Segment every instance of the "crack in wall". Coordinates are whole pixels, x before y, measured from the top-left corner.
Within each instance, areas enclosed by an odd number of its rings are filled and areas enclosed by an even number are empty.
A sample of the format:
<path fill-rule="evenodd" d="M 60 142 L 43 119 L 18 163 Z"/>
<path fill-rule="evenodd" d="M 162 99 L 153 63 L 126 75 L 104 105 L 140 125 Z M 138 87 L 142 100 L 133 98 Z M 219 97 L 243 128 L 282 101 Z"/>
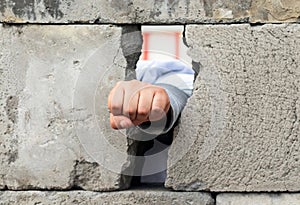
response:
<path fill-rule="evenodd" d="M 125 74 L 125 80 L 131 80 L 136 79 L 135 68 L 136 70 L 136 65 L 141 55 L 142 46 L 143 44 L 143 40 L 141 30 L 141 25 L 131 25 L 129 26 L 122 26 L 122 30 L 121 45 L 122 51 L 127 63 Z M 136 156 L 139 142 L 130 138 L 127 132 L 127 145 L 128 163 L 123 166 L 124 173 L 133 173 L 136 165 L 134 160 L 132 156 Z M 122 188 L 130 188 L 125 183 L 132 180 L 132 176 L 122 174 L 120 183 Z"/>
<path fill-rule="evenodd" d="M 126 75 L 125 79 L 128 80 L 136 79 L 135 73 L 136 65 L 141 55 L 142 46 L 143 42 L 141 31 L 141 25 L 134 25 L 130 26 L 122 26 L 122 30 L 121 45 L 122 51 L 127 63 L 126 71 Z"/>

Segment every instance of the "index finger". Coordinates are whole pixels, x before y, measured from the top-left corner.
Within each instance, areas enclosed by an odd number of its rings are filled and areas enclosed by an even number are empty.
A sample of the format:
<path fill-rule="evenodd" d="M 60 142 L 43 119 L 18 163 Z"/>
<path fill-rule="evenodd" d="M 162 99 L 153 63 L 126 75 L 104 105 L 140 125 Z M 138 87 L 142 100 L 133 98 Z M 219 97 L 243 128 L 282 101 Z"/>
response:
<path fill-rule="evenodd" d="M 117 85 L 111 91 L 108 98 L 108 108 L 113 115 L 120 115 L 122 114 L 123 106 L 124 96 L 124 92 L 123 88 Z"/>

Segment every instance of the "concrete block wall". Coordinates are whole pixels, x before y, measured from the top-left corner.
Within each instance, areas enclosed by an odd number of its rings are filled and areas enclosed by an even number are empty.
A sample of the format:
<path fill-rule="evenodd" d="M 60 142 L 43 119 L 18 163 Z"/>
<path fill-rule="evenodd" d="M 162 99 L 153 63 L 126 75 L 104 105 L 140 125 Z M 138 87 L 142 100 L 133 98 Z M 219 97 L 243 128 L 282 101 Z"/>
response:
<path fill-rule="evenodd" d="M 299 123 L 300 27 L 299 23 L 300 5 L 298 0 L 263 0 L 231 1 L 227 0 L 199 1 L 168 0 L 142 1 L 138 0 L 110 1 L 97 0 L 91 1 L 1 0 L 0 5 L 0 86 L 0 198 L 1 204 L 49 204 L 53 203 L 72 204 L 131 204 L 192 204 L 299 204 L 299 194 L 289 192 L 299 192 Z M 108 113 L 106 109 L 106 98 L 111 87 L 119 80 L 134 78 L 134 65 L 138 59 L 142 43 L 139 27 L 144 24 L 185 24 L 185 34 L 189 48 L 189 54 L 199 71 L 192 96 L 183 112 L 169 155 L 167 180 L 165 185 L 169 191 L 149 190 L 115 191 L 129 188 L 135 164 L 136 142 L 126 138 L 126 132 L 110 130 L 108 123 Z M 271 194 L 265 192 L 279 192 Z"/>
<path fill-rule="evenodd" d="M 194 92 L 182 114 L 179 132 L 170 152 L 167 186 L 179 190 L 208 190 L 217 192 L 228 191 L 300 191 L 299 176 L 300 171 L 299 152 L 299 117 L 300 111 L 299 93 L 300 85 L 300 25 L 296 24 L 252 26 L 244 24 L 242 25 L 190 25 L 186 27 L 187 41 L 190 46 L 190 55 L 194 61 L 200 63 L 200 70 L 195 85 Z"/>
<path fill-rule="evenodd" d="M 127 140 L 120 133 L 110 129 L 106 119 L 108 116 L 104 99 L 108 95 L 108 91 L 118 80 L 125 79 L 125 72 L 126 60 L 122 53 L 121 44 L 122 28 L 113 26 L 76 26 L 72 25 L 64 26 L 56 25 L 42 26 L 38 25 L 22 26 L 9 26 L 1 25 L 0 30 L 2 39 L 1 46 L 1 111 L 1 179 L 0 186 L 15 190 L 24 189 L 69 189 L 73 187 L 81 187 L 88 190 L 108 190 L 128 187 L 125 177 L 115 173 L 127 166 L 128 162 L 126 158 L 118 158 L 119 162 L 114 173 L 104 169 L 95 162 L 109 163 L 113 159 L 106 156 L 105 161 L 99 157 L 104 155 L 105 139 L 113 141 L 118 151 L 127 153 L 128 145 Z M 95 79 L 110 69 L 114 70 L 105 76 L 111 80 L 102 80 L 100 85 L 95 83 L 102 79 Z M 103 100 L 96 99 L 99 105 L 95 108 L 93 103 L 95 98 L 103 98 Z M 97 140 L 100 130 L 105 138 Z M 97 109 L 106 115 L 98 115 L 94 112 Z M 89 155 L 95 158 L 89 157 L 88 152 L 98 152 Z M 93 121 L 94 116 L 100 117 Z M 99 122 L 100 127 L 94 122 Z M 88 93 L 87 90 L 94 90 Z"/>

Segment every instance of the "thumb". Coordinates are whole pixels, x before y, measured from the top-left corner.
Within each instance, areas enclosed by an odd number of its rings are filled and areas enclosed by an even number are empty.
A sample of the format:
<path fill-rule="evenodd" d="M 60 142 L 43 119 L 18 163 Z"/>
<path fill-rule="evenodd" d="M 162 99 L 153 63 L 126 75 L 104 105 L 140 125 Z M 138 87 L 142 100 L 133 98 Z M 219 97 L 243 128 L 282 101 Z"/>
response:
<path fill-rule="evenodd" d="M 135 126 L 129 118 L 125 116 L 121 115 L 114 116 L 113 114 L 110 114 L 110 124 L 113 129 L 124 129 L 129 128 Z"/>

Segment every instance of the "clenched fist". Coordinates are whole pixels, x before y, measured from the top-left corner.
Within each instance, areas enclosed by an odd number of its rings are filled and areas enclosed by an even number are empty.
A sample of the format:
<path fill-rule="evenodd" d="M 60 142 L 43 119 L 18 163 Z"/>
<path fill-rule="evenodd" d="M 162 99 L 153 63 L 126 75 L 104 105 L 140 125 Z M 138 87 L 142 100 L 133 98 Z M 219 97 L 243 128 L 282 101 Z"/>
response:
<path fill-rule="evenodd" d="M 110 111 L 110 124 L 112 128 L 117 129 L 122 129 L 131 127 L 136 126 L 148 121 L 156 121 L 160 120 L 165 117 L 170 107 L 170 100 L 168 95 L 166 91 L 161 87 L 146 83 L 135 80 L 131 81 L 119 81 L 116 85 L 111 91 L 108 98 L 108 107 Z"/>

